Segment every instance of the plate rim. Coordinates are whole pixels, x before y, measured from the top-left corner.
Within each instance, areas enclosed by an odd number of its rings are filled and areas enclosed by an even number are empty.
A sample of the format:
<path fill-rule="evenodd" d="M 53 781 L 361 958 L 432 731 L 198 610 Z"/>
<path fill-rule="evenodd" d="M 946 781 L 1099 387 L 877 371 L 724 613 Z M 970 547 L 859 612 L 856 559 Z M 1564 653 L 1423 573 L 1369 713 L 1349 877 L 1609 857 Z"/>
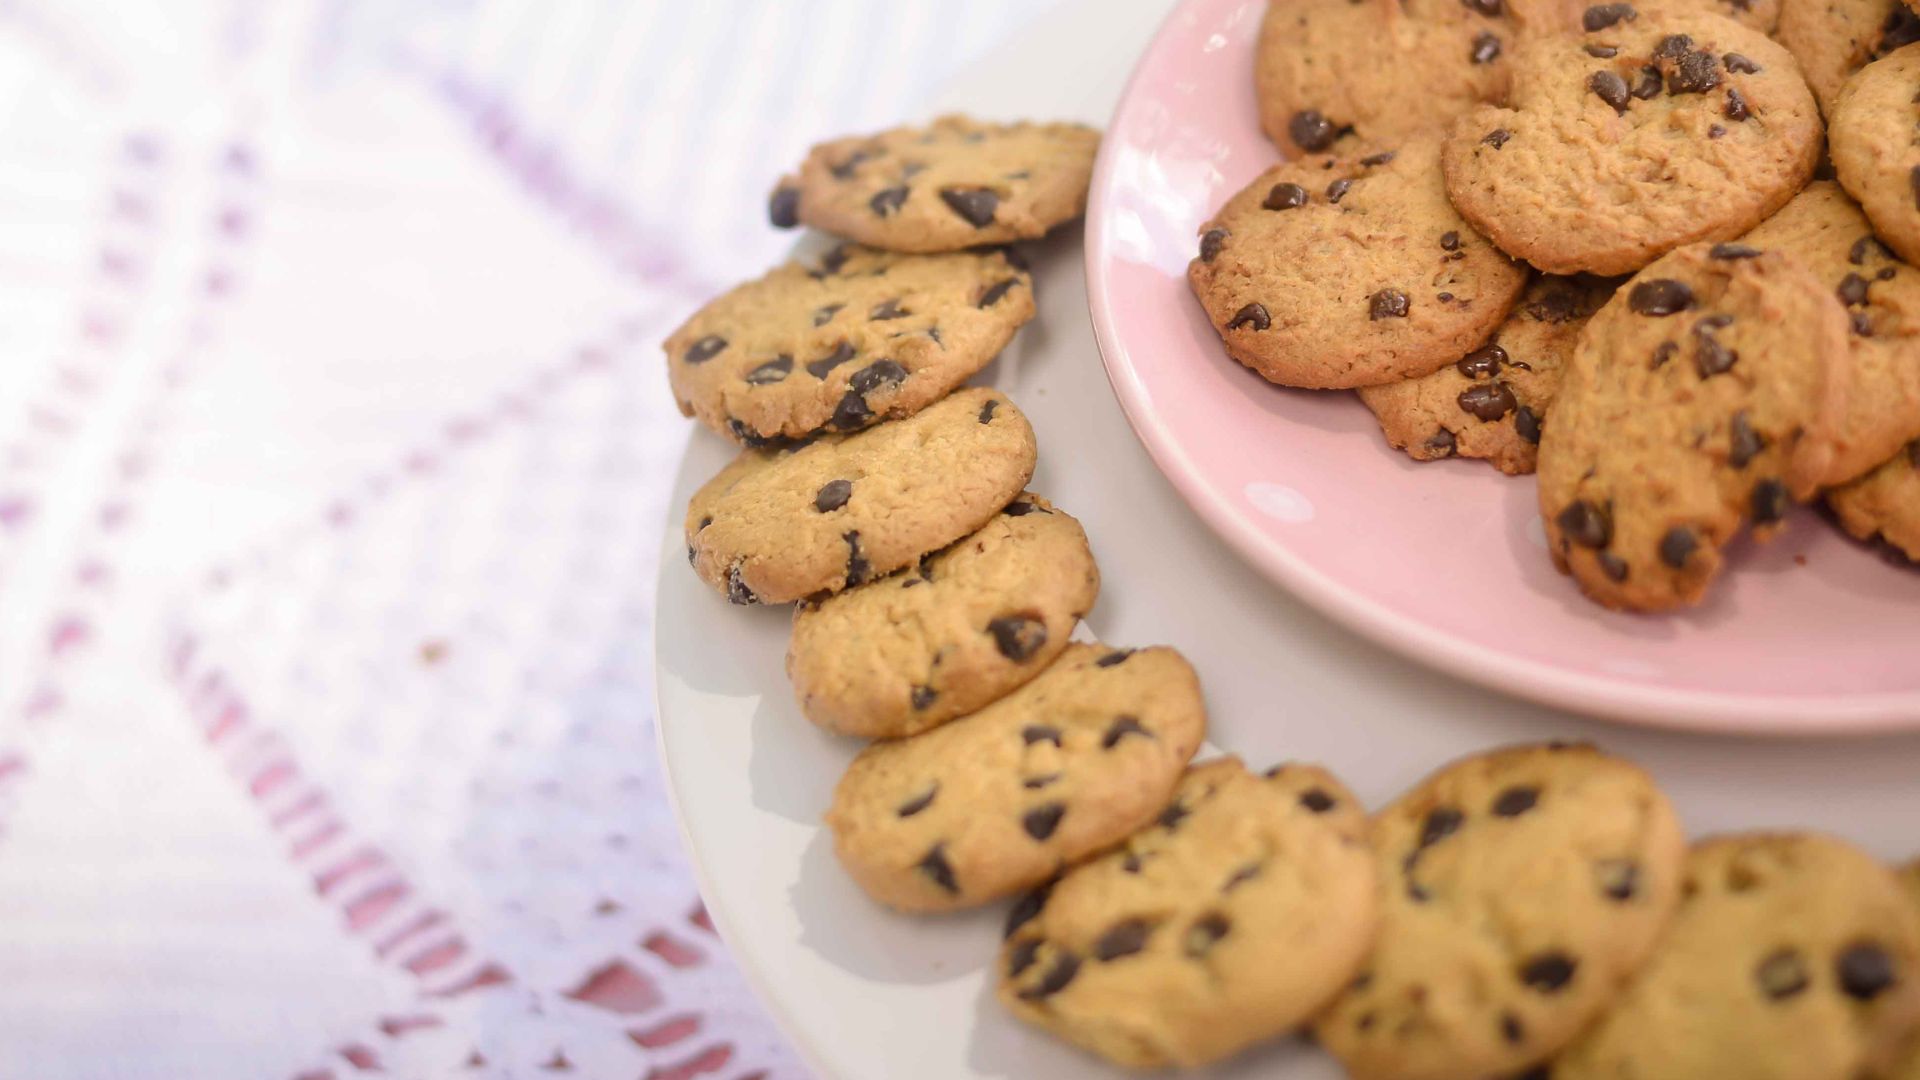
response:
<path fill-rule="evenodd" d="M 1883 734 L 1920 728 L 1920 691 L 1795 698 L 1651 687 L 1608 677 L 1577 672 L 1506 653 L 1442 627 L 1419 622 L 1417 632 L 1406 627 L 1406 617 L 1352 589 L 1256 528 L 1249 514 L 1215 493 L 1192 462 L 1175 433 L 1158 417 L 1119 332 L 1108 267 L 1115 261 L 1116 234 L 1108 203 L 1119 168 L 1114 133 L 1135 103 L 1146 73 L 1177 23 L 1195 11 L 1226 0 L 1180 0 L 1165 17 L 1132 67 L 1106 129 L 1091 178 L 1083 248 L 1089 314 L 1103 369 L 1130 427 L 1160 473 L 1208 528 L 1262 575 L 1326 617 L 1379 646 L 1448 675 L 1540 704 L 1663 729 L 1776 738 Z"/>

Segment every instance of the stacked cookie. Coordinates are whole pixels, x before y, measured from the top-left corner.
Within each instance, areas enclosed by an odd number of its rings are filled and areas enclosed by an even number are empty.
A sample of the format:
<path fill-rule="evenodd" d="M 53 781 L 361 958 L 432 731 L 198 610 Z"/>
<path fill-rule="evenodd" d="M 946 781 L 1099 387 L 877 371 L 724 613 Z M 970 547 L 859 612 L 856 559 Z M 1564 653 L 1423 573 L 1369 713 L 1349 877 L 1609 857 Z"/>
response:
<path fill-rule="evenodd" d="M 1723 568 L 1723 549 L 1744 530 L 1767 537 L 1793 504 L 1824 496 L 1847 531 L 1920 555 L 1920 349 L 1910 256 L 1920 256 L 1920 159 L 1913 88 L 1920 76 L 1920 19 L 1898 0 L 1672 0 L 1580 6 L 1553 0 L 1441 2 L 1273 0 L 1262 29 L 1255 70 L 1263 126 L 1289 159 L 1258 177 L 1203 226 L 1188 279 L 1231 356 L 1277 384 L 1357 391 L 1393 445 L 1417 459 L 1481 457 L 1508 474 L 1536 473 L 1552 559 L 1592 598 L 1608 606 L 1651 612 L 1697 603 Z M 1827 136 L 1838 182 L 1812 180 Z"/>

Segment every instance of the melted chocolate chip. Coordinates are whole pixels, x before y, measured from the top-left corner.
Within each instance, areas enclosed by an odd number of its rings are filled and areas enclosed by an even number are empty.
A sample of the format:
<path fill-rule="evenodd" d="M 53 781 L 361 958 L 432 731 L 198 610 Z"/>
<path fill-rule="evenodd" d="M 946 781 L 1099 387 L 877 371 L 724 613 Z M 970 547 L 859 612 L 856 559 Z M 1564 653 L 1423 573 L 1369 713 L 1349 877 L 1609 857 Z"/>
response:
<path fill-rule="evenodd" d="M 1152 928 L 1151 924 L 1142 919 L 1130 918 L 1116 923 L 1104 932 L 1095 943 L 1093 953 L 1096 959 L 1102 962 L 1109 962 L 1136 954 L 1143 950 Z"/>
<path fill-rule="evenodd" d="M 1722 374 L 1731 369 L 1738 359 L 1738 353 L 1728 348 L 1712 336 L 1710 332 L 1701 327 L 1696 327 L 1696 347 L 1694 358 L 1697 371 L 1703 379 Z"/>
<path fill-rule="evenodd" d="M 1410 302 L 1406 293 L 1394 288 L 1388 288 L 1377 291 L 1369 298 L 1369 318 L 1376 321 L 1385 318 L 1406 318 L 1410 308 Z"/>
<path fill-rule="evenodd" d="M 895 297 L 883 301 L 872 308 L 868 316 L 871 321 L 886 321 L 906 317 L 912 313 L 898 306 L 901 298 Z"/>
<path fill-rule="evenodd" d="M 1500 149 L 1511 139 L 1511 133 L 1505 129 L 1495 129 L 1481 138 L 1481 143 L 1492 147 L 1496 150 Z"/>
<path fill-rule="evenodd" d="M 1692 289 L 1683 282 L 1671 279 L 1655 279 L 1637 283 L 1629 293 L 1629 309 L 1635 313 L 1652 317 L 1662 317 L 1671 315 L 1691 307 L 1694 301 Z"/>
<path fill-rule="evenodd" d="M 1637 80 L 1631 92 L 1631 96 L 1640 100 L 1650 100 L 1659 94 L 1663 86 L 1663 77 L 1659 66 L 1647 65 L 1641 69 Z"/>
<path fill-rule="evenodd" d="M 1522 439 L 1532 444 L 1539 444 L 1542 432 L 1540 417 L 1528 406 L 1522 405 L 1515 410 L 1514 424 L 1516 432 Z"/>
<path fill-rule="evenodd" d="M 984 309 L 992 306 L 1005 296 L 1011 289 L 1019 283 L 1019 278 L 1007 278 L 986 288 L 975 305 L 977 309 Z"/>
<path fill-rule="evenodd" d="M 1270 327 L 1270 316 L 1266 308 L 1258 303 L 1249 303 L 1239 310 L 1226 326 L 1230 330 L 1250 327 L 1255 331 L 1264 331 Z"/>
<path fill-rule="evenodd" d="M 897 808 L 897 816 L 903 818 L 911 817 L 921 812 L 931 805 L 938 793 L 939 786 L 936 782 L 926 793 L 909 800 Z"/>
<path fill-rule="evenodd" d="M 1537 990 L 1550 993 L 1563 989 L 1573 979 L 1578 963 L 1572 958 L 1561 952 L 1546 952 L 1529 959 L 1520 969 L 1519 977 L 1527 985 Z"/>
<path fill-rule="evenodd" d="M 1864 305 L 1868 300 L 1870 283 L 1858 274 L 1849 272 L 1842 280 L 1836 291 L 1836 295 L 1843 304 L 1850 306 Z"/>
<path fill-rule="evenodd" d="M 1102 656 L 1095 661 L 1095 666 L 1101 668 L 1107 668 L 1119 665 L 1133 655 L 1134 649 L 1119 649 Z"/>
<path fill-rule="evenodd" d="M 1588 44 L 1584 46 L 1584 51 L 1590 56 L 1595 58 L 1608 59 L 1616 57 L 1619 51 L 1618 47 L 1594 44 Z"/>
<path fill-rule="evenodd" d="M 1556 524 L 1565 536 L 1576 544 L 1591 549 L 1605 548 L 1612 538 L 1610 517 L 1606 512 L 1588 500 L 1576 500 L 1563 509 L 1556 518 Z"/>
<path fill-rule="evenodd" d="M 880 217 L 885 218 L 899 211 L 909 196 L 909 188 L 903 185 L 884 189 L 874 194 L 868 202 L 873 213 Z"/>
<path fill-rule="evenodd" d="M 1488 63 L 1500 56 L 1502 48 L 1500 39 L 1491 32 L 1481 31 L 1473 39 L 1469 55 L 1470 62 L 1477 65 Z"/>
<path fill-rule="evenodd" d="M 1196 957 L 1202 956 L 1217 942 L 1226 936 L 1230 929 L 1230 921 L 1222 914 L 1215 912 L 1206 914 L 1194 922 L 1188 931 L 1184 941 L 1185 950 L 1189 956 Z"/>
<path fill-rule="evenodd" d="M 911 704 L 913 709 L 917 711 L 923 711 L 932 705 L 938 698 L 938 692 L 929 686 L 917 685 L 911 688 Z M 910 585 L 920 582 L 920 578 L 911 578 L 905 583 Z"/>
<path fill-rule="evenodd" d="M 1030 746 L 1040 742 L 1047 742 L 1057 747 L 1062 746 L 1062 734 L 1058 728 L 1048 725 L 1028 725 L 1022 729 L 1023 744 Z"/>
<path fill-rule="evenodd" d="M 1071 983 L 1076 975 L 1080 966 L 1080 960 L 1071 953 L 1062 952 L 1037 985 L 1019 992 L 1019 997 L 1025 1000 L 1040 1000 L 1058 993 Z"/>
<path fill-rule="evenodd" d="M 1603 894 L 1614 901 L 1625 901 L 1631 899 L 1637 892 L 1639 872 L 1638 865 L 1628 859 L 1602 860 L 1596 867 L 1596 876 Z"/>
<path fill-rule="evenodd" d="M 1723 56 L 1722 61 L 1727 71 L 1731 73 L 1748 74 L 1758 73 L 1761 69 L 1751 60 L 1742 54 L 1730 52 Z"/>
<path fill-rule="evenodd" d="M 1835 968 L 1841 989 L 1850 997 L 1860 1001 L 1870 1001 L 1895 985 L 1898 980 L 1893 959 L 1887 951 L 1874 943 L 1860 943 L 1850 946 L 1837 956 Z"/>
<path fill-rule="evenodd" d="M 843 534 L 843 539 L 849 548 L 844 583 L 845 587 L 852 587 L 864 583 L 870 575 L 871 567 L 861 551 L 859 541 L 859 532 L 854 529 Z"/>
<path fill-rule="evenodd" d="M 1713 246 L 1708 253 L 1712 259 L 1728 261 L 1755 258 L 1762 254 L 1760 250 L 1750 246 L 1734 243 L 1721 243 Z"/>
<path fill-rule="evenodd" d="M 1199 252 L 1200 258 L 1203 263 L 1212 263 L 1219 253 L 1226 239 L 1231 235 L 1229 231 L 1223 228 L 1214 228 L 1208 230 L 1201 238 Z"/>
<path fill-rule="evenodd" d="M 1499 794 L 1491 805 L 1491 812 L 1498 817 L 1516 817 L 1534 808 L 1538 803 L 1539 788 L 1530 786 L 1514 786 L 1504 790 Z"/>
<path fill-rule="evenodd" d="M 1691 51 L 1678 58 L 1667 73 L 1666 88 L 1669 95 L 1675 96 L 1693 93 L 1704 93 L 1720 85 L 1721 75 L 1716 57 L 1702 51 Z"/>
<path fill-rule="evenodd" d="M 1637 18 L 1637 11 L 1628 3 L 1609 3 L 1588 7 L 1582 15 L 1582 27 L 1588 33 L 1596 32 L 1613 26 L 1623 20 L 1632 20 Z"/>
<path fill-rule="evenodd" d="M 727 579 L 727 597 L 730 603 L 737 605 L 752 605 L 758 603 L 758 597 L 746 586 L 741 577 L 740 567 L 736 565 L 730 569 Z"/>
<path fill-rule="evenodd" d="M 935 843 L 917 864 L 916 868 L 944 891 L 952 895 L 958 895 L 960 890 L 951 865 L 945 856 L 944 843 Z"/>
<path fill-rule="evenodd" d="M 1304 110 L 1295 113 L 1289 120 L 1288 135 L 1294 143 L 1303 149 L 1312 152 L 1324 150 L 1334 142 L 1339 133 L 1332 122 L 1317 110 Z"/>
<path fill-rule="evenodd" d="M 1461 243 L 1458 231 L 1450 230 L 1443 233 L 1440 239 L 1440 246 L 1444 251 L 1451 252 L 1459 250 Z"/>
<path fill-rule="evenodd" d="M 1337 802 L 1334 798 L 1321 788 L 1312 788 L 1302 794 L 1299 798 L 1300 804 L 1310 811 L 1317 814 L 1324 813 L 1334 808 Z"/>
<path fill-rule="evenodd" d="M 1771 1001 L 1783 1001 L 1796 996 L 1808 988 L 1809 980 L 1803 959 L 1797 951 L 1791 948 L 1781 948 L 1765 956 L 1754 969 L 1754 978 L 1764 996 Z"/>
<path fill-rule="evenodd" d="M 1144 727 L 1137 718 L 1131 715 L 1122 715 L 1115 719 L 1103 736 L 1102 741 L 1102 749 L 1109 750 L 1114 748 L 1121 740 L 1130 735 L 1153 739 L 1153 733 Z"/>
<path fill-rule="evenodd" d="M 1306 205 L 1310 199 L 1306 189 L 1297 183 L 1283 182 L 1274 185 L 1269 191 L 1262 203 L 1264 209 L 1276 211 L 1296 208 Z"/>
<path fill-rule="evenodd" d="M 1780 521 L 1785 515 L 1790 499 L 1784 484 L 1774 479 L 1764 479 L 1755 484 L 1751 492 L 1750 505 L 1752 519 L 1757 524 L 1767 524 Z"/>
<path fill-rule="evenodd" d="M 966 189 L 948 188 L 940 191 L 941 200 L 959 216 L 977 229 L 984 228 L 993 223 L 999 200 L 998 194 L 989 189 Z"/>
<path fill-rule="evenodd" d="M 836 479 L 825 484 L 817 491 L 814 503 L 816 511 L 825 513 L 840 509 L 848 502 L 852 493 L 852 481 L 845 479 Z"/>
<path fill-rule="evenodd" d="M 1588 89 L 1619 114 L 1625 114 L 1630 100 L 1629 88 L 1621 76 L 1610 70 L 1603 70 L 1591 73 L 1586 84 Z"/>
<path fill-rule="evenodd" d="M 797 226 L 799 222 L 798 212 L 801 192 L 797 187 L 783 185 L 776 188 L 769 197 L 768 211 L 771 224 L 777 228 L 790 229 Z"/>
<path fill-rule="evenodd" d="M 1497 421 L 1517 407 L 1517 402 L 1512 392 L 1504 383 L 1495 381 L 1473 385 L 1458 395 L 1457 402 L 1462 410 L 1484 422 Z"/>
<path fill-rule="evenodd" d="M 1392 162 L 1398 156 L 1396 151 L 1389 150 L 1375 153 L 1362 158 L 1359 163 L 1365 167 L 1379 167 Z"/>
<path fill-rule="evenodd" d="M 1653 57 L 1657 59 L 1677 60 L 1683 57 L 1692 49 L 1693 41 L 1689 35 L 1681 34 L 1674 34 L 1663 37 L 1656 45 L 1652 53 Z"/>
<path fill-rule="evenodd" d="M 1342 178 L 1331 182 L 1326 190 L 1326 196 L 1330 203 L 1337 204 L 1351 188 L 1352 180 Z"/>
<path fill-rule="evenodd" d="M 1021 897 L 1010 910 L 1003 932 L 1003 940 L 1011 938 L 1016 931 L 1041 914 L 1050 896 L 1052 885 L 1048 884 L 1032 890 Z"/>
<path fill-rule="evenodd" d="M 692 365 L 700 364 L 712 358 L 727 347 L 728 343 L 727 339 L 716 335 L 709 335 L 699 339 L 690 345 L 683 355 L 683 362 Z"/>
<path fill-rule="evenodd" d="M 1028 811 L 1022 818 L 1023 829 L 1036 841 L 1044 841 L 1051 837 L 1066 812 L 1066 806 L 1062 803 L 1057 802 L 1046 804 Z"/>
<path fill-rule="evenodd" d="M 891 359 L 881 359 L 854 373 L 849 380 L 849 388 L 864 397 L 885 386 L 903 382 L 908 376 L 906 369 Z"/>
<path fill-rule="evenodd" d="M 1595 555 L 1596 561 L 1603 572 L 1609 579 L 1617 583 L 1625 581 L 1629 575 L 1630 569 L 1628 564 L 1621 557 L 1610 551 L 1600 551 Z"/>
<path fill-rule="evenodd" d="M 1450 456 L 1457 450 L 1457 440 L 1453 433 L 1449 430 L 1442 428 L 1424 442 L 1423 448 L 1428 451 L 1440 457 Z"/>
<path fill-rule="evenodd" d="M 744 377 L 744 381 L 750 385 L 759 386 L 769 385 L 781 382 L 791 373 L 793 366 L 793 356 L 783 354 L 750 370 Z"/>
<path fill-rule="evenodd" d="M 1685 526 L 1674 526 L 1665 533 L 1660 541 L 1658 551 L 1660 559 L 1668 566 L 1677 569 L 1683 568 L 1689 558 L 1698 547 L 1698 539 L 1692 530 Z"/>
<path fill-rule="evenodd" d="M 1747 102 L 1737 89 L 1730 88 L 1727 92 L 1725 106 L 1723 111 L 1726 118 L 1738 122 L 1743 122 L 1750 118 L 1751 112 Z"/>
<path fill-rule="evenodd" d="M 826 375 L 836 367 L 853 359 L 856 351 L 849 342 L 842 341 L 826 356 L 806 364 L 807 372 L 817 378 L 824 379 Z"/>
<path fill-rule="evenodd" d="M 1500 345 L 1492 344 L 1470 352 L 1455 364 L 1457 369 L 1463 376 L 1472 379 L 1487 378 L 1496 375 L 1509 358 L 1507 352 Z"/>
<path fill-rule="evenodd" d="M 997 650 L 1005 657 L 1016 662 L 1023 662 L 1029 659 L 1045 645 L 1048 637 L 1046 626 L 1040 618 L 1026 614 L 1011 614 L 995 618 L 986 625 L 987 632 L 994 637 Z"/>

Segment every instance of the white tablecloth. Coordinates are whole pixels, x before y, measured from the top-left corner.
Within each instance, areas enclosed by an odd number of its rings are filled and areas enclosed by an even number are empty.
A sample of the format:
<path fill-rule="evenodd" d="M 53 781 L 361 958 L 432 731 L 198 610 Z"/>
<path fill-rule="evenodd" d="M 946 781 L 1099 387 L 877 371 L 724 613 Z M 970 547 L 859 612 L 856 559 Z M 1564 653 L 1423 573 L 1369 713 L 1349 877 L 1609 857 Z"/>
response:
<path fill-rule="evenodd" d="M 701 912 L 653 763 L 651 660 L 653 547 L 685 426 L 667 396 L 656 343 L 704 297 L 776 260 L 789 240 L 764 225 L 763 192 L 814 138 L 911 119 L 926 89 L 1049 5 L 1031 0 L 179 0 L 165 4 L 0 0 L 0 935 L 0 1079 L 398 1075 L 787 1078 L 801 1071 L 742 986 Z"/>

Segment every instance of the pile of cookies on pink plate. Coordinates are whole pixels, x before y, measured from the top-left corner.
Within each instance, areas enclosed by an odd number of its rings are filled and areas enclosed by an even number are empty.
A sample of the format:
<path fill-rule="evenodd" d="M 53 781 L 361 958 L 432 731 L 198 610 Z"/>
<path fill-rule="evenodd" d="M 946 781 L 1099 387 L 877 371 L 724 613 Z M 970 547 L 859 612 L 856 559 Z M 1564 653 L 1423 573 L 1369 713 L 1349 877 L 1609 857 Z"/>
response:
<path fill-rule="evenodd" d="M 1744 531 L 1766 539 L 1795 503 L 1819 501 L 1849 534 L 1920 560 L 1920 276 L 1907 260 L 1920 257 L 1920 18 L 1900 0 L 1668 0 L 1582 4 L 1558 0 L 1273 0 L 1257 46 L 1255 87 L 1264 127 L 1284 159 L 1228 200 L 1203 229 L 1188 278 L 1230 356 L 1282 386 L 1356 390 L 1393 446 L 1420 460 L 1480 457 L 1507 474 L 1535 474 L 1550 555 L 1588 597 L 1608 607 L 1653 612 L 1697 604 L 1726 567 L 1725 548 Z"/>

